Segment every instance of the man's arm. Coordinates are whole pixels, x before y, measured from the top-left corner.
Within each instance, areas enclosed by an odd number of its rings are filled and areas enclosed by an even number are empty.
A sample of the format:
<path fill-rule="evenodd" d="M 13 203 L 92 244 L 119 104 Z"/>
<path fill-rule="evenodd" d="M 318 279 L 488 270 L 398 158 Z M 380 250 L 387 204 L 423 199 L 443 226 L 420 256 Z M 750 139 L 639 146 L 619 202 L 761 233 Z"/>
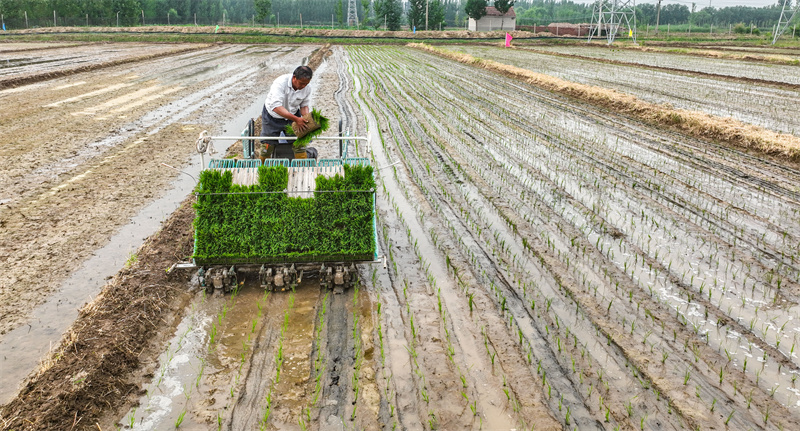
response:
<path fill-rule="evenodd" d="M 300 125 L 305 123 L 305 120 L 303 118 L 296 116 L 288 111 L 285 107 L 281 106 L 276 107 L 272 110 L 282 117 L 290 121 L 293 121 Z M 301 115 L 305 114 L 302 107 L 301 109 Z M 305 107 L 306 111 L 309 110 Z"/>

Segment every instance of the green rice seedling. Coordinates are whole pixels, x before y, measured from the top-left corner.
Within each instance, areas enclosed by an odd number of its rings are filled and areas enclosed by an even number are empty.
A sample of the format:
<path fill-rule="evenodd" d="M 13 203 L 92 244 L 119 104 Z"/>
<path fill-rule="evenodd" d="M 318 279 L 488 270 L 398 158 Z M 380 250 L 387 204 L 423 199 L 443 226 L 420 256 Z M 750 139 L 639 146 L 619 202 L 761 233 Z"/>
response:
<path fill-rule="evenodd" d="M 186 410 L 183 410 L 178 417 L 175 422 L 175 427 L 176 429 L 180 427 L 184 419 L 186 412 Z"/>
<path fill-rule="evenodd" d="M 735 412 L 735 410 L 732 410 L 726 418 L 726 419 L 724 423 L 727 426 Z"/>
<path fill-rule="evenodd" d="M 777 390 L 779 387 L 779 385 L 777 384 L 771 389 L 770 390 L 770 396 L 774 398 L 774 395 Z"/>

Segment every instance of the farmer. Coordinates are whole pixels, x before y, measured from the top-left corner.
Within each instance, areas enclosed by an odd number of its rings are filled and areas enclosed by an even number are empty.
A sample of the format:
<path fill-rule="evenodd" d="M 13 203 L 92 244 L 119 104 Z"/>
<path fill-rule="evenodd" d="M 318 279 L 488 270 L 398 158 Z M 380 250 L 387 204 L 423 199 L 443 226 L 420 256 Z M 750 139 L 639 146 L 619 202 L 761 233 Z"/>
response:
<path fill-rule="evenodd" d="M 291 121 L 296 123 L 295 132 L 301 132 L 307 123 L 301 116 L 310 113 L 311 89 L 308 85 L 312 78 L 313 73 L 311 68 L 307 66 L 299 66 L 290 74 L 282 75 L 273 81 L 262 110 L 262 136 L 274 137 L 285 136 L 282 132 Z M 272 149 L 278 149 L 277 144 L 289 144 L 284 140 L 278 141 L 261 141 L 266 144 L 266 156 L 270 155 Z M 281 147 L 288 147 L 287 151 L 291 151 L 291 145 L 281 145 Z"/>

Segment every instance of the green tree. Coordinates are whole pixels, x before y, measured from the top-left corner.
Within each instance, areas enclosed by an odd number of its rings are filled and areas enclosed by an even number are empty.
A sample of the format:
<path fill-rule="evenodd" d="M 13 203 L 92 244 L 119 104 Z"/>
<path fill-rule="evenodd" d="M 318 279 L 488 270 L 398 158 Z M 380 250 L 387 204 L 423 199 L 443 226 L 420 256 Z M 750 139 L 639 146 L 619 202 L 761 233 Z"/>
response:
<path fill-rule="evenodd" d="M 375 24 L 376 28 L 379 27 L 385 23 L 388 30 L 393 31 L 400 30 L 401 26 L 402 11 L 402 7 L 399 0 L 376 0 L 374 7 L 376 17 Z"/>
<path fill-rule="evenodd" d="M 514 4 L 514 0 L 495 0 L 494 5 L 497 10 L 502 14 L 505 15 Z M 503 24 L 504 20 L 501 20 L 501 29 L 503 29 Z"/>
<path fill-rule="evenodd" d="M 371 0 L 361 0 L 361 3 L 363 11 L 363 18 L 359 24 L 363 29 L 370 25 L 371 21 L 370 12 Z"/>
<path fill-rule="evenodd" d="M 119 11 L 119 21 L 120 25 L 127 26 L 135 25 L 140 23 L 140 11 L 141 4 L 136 0 L 113 0 L 111 4 L 112 10 L 111 12 L 115 14 L 115 25 L 116 23 L 116 15 Z"/>
<path fill-rule="evenodd" d="M 271 0 L 254 0 L 254 5 L 256 14 L 255 19 L 261 21 L 270 16 L 272 7 Z"/>
<path fill-rule="evenodd" d="M 343 24 L 343 11 L 342 0 L 338 0 L 335 5 L 335 11 L 336 19 L 340 26 L 344 25 Z"/>
<path fill-rule="evenodd" d="M 412 28 L 417 27 L 415 28 L 424 29 L 425 21 L 425 14 L 426 0 L 410 0 L 407 12 L 408 25 Z"/>
<path fill-rule="evenodd" d="M 445 26 L 445 8 L 443 4 L 438 0 L 431 0 L 428 6 L 428 25 L 429 29 L 433 30 L 437 30 Z"/>
<path fill-rule="evenodd" d="M 514 6 L 515 0 L 495 0 L 494 3 L 494 7 L 502 14 L 506 14 L 510 8 Z"/>
<path fill-rule="evenodd" d="M 486 15 L 487 0 L 467 0 L 465 8 L 465 11 L 468 16 L 476 21 Z"/>

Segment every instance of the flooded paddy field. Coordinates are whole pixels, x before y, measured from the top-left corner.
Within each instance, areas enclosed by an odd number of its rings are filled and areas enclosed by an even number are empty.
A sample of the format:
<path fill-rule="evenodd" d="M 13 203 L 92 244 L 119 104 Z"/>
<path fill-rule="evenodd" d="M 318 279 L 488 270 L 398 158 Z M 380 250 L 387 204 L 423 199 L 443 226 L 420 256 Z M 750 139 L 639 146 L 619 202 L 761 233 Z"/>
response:
<path fill-rule="evenodd" d="M 0 409 L 0 423 L 6 429 L 46 429 L 67 421 L 66 429 L 495 429 L 794 429 L 800 426 L 797 347 L 800 277 L 800 169 L 789 162 L 755 155 L 643 124 L 487 71 L 405 47 L 335 47 L 316 69 L 317 105 L 371 142 L 354 150 L 375 165 L 379 242 L 386 264 L 360 264 L 358 286 L 336 295 L 309 278 L 290 292 L 265 292 L 258 285 L 256 272 L 243 271 L 235 294 L 203 294 L 190 273 L 165 274 L 164 268 L 191 253 L 191 195 L 78 316 L 51 354 L 42 353 L 43 365 Z M 147 201 L 169 186 L 176 173 L 155 169 L 161 163 L 188 164 L 197 131 L 235 118 L 231 110 L 254 116 L 280 64 L 293 65 L 321 47 L 220 46 L 123 67 L 114 78 L 92 72 L 40 83 L 27 115 L 47 124 L 68 115 L 82 127 L 63 141 L 75 157 L 68 163 L 56 154 L 40 154 L 39 171 L 19 168 L 4 177 L 3 244 L 30 246 L 3 257 L 17 280 L 3 279 L 4 330 L 0 346 L 15 343 L 8 335 L 28 324 L 30 310 L 53 294 L 68 275 Z M 130 112 L 107 116 L 147 85 L 175 89 Z M 31 159 L 37 133 L 19 125 L 17 150 L 3 160 Z M 48 269 L 50 254 L 70 257 L 73 263 L 44 281 L 35 275 Z M 102 162 L 146 135 L 137 163 L 118 157 Z M 120 172 L 127 172 L 143 195 L 129 196 Z M 137 83 L 106 97 L 95 91 L 130 81 Z M 54 233 L 30 232 L 37 221 L 59 227 Z M 95 195 L 116 198 L 112 208 L 90 201 Z M 111 162 L 115 169 L 92 181 Z M 65 101 L 52 112 L 42 106 Z M 23 92 L 0 93 L 0 101 Z"/>
<path fill-rule="evenodd" d="M 794 110 L 800 93 L 800 89 L 777 88 L 772 85 L 731 81 L 718 76 L 686 76 L 679 70 L 657 70 L 628 65 L 602 63 L 590 58 L 562 57 L 550 55 L 537 48 L 537 52 L 521 49 L 510 50 L 498 47 L 474 46 L 469 45 L 450 48 L 476 57 L 492 60 L 579 83 L 617 90 L 649 102 L 668 104 L 676 108 L 703 112 L 721 117 L 731 117 L 745 123 L 758 125 L 779 132 L 800 136 L 800 116 L 785 114 Z M 609 52 L 607 58 L 617 59 L 619 51 Z"/>
<path fill-rule="evenodd" d="M 613 49 L 599 47 L 581 46 L 549 46 L 541 49 L 552 52 L 577 55 L 588 58 L 605 59 L 635 63 L 647 66 L 663 67 L 698 72 L 770 81 L 795 85 L 800 84 L 800 74 L 797 73 L 798 65 L 790 65 L 755 63 L 733 59 L 705 58 L 677 53 L 659 52 L 644 52 L 637 50 Z"/>

